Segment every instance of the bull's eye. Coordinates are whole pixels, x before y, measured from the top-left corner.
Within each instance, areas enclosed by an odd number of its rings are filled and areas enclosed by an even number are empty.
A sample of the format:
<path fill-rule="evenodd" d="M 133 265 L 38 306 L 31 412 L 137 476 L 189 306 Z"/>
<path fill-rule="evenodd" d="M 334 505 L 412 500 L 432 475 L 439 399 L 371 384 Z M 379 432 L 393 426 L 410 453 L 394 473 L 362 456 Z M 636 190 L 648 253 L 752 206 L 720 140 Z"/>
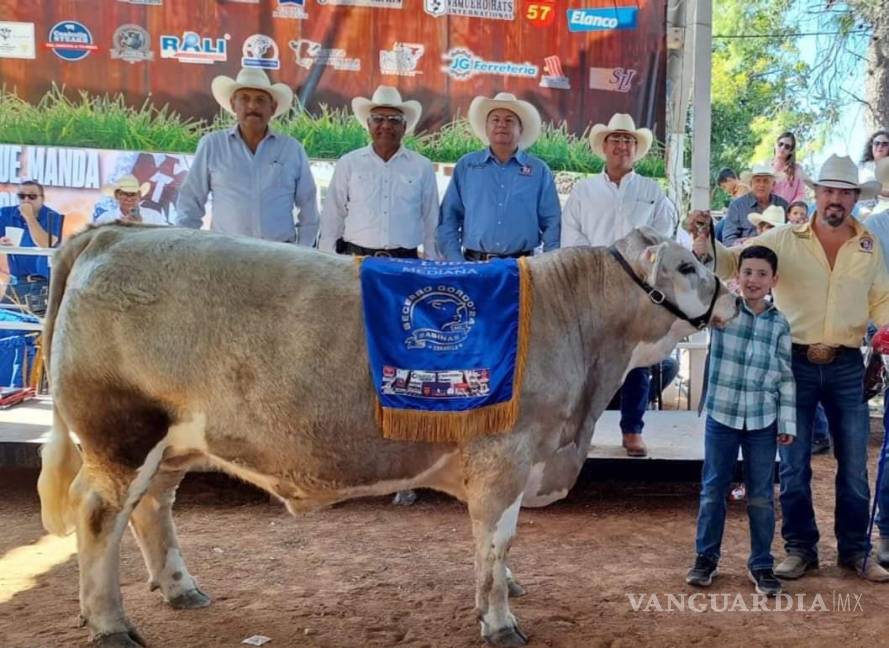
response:
<path fill-rule="evenodd" d="M 684 275 L 687 275 L 696 273 L 696 268 L 692 263 L 688 262 L 683 262 L 678 268 L 678 272 Z"/>

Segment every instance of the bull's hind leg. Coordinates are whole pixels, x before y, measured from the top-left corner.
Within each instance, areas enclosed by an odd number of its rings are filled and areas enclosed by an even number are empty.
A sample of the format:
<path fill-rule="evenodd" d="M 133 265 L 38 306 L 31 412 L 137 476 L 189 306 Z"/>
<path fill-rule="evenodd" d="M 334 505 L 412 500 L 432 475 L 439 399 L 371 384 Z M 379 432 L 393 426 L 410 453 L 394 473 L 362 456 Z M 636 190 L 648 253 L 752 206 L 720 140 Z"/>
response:
<path fill-rule="evenodd" d="M 83 621 L 89 628 L 92 640 L 97 648 L 135 648 L 146 644 L 126 617 L 123 609 L 119 577 L 120 540 L 133 510 L 146 490 L 160 462 L 163 450 L 159 443 L 149 454 L 137 472 L 115 465 L 104 464 L 100 467 L 93 467 L 87 455 L 84 467 L 72 487 L 77 491 L 80 502 L 77 517 L 77 530 L 81 613 Z"/>
<path fill-rule="evenodd" d="M 481 461 L 474 467 L 471 460 L 466 467 L 469 512 L 471 517 L 475 544 L 476 594 L 476 611 L 480 620 L 482 637 L 488 642 L 497 646 L 524 646 L 527 641 L 509 607 L 508 600 L 511 576 L 506 564 L 507 556 L 515 531 L 522 498 L 522 489 L 526 476 L 518 467 L 505 465 L 498 460 L 494 462 L 496 469 L 486 462 Z"/>
<path fill-rule="evenodd" d="M 182 470 L 167 471 L 161 468 L 152 480 L 147 491 L 130 517 L 130 525 L 139 545 L 149 573 L 149 586 L 151 590 L 159 589 L 167 602 L 175 609 L 198 608 L 209 606 L 211 599 L 199 589 L 195 580 L 188 571 L 181 554 L 172 517 L 172 511 L 176 490 L 185 474 Z"/>

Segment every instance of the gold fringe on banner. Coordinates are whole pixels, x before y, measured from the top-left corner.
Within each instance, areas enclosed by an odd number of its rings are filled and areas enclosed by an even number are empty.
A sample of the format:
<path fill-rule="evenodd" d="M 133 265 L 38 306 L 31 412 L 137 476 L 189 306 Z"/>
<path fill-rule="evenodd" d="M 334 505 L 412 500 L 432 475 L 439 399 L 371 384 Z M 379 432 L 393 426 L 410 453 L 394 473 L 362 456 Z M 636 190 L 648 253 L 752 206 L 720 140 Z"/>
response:
<path fill-rule="evenodd" d="M 533 290 L 531 274 L 525 258 L 519 258 L 519 325 L 516 356 L 516 365 L 513 378 L 512 397 L 509 401 L 462 412 L 429 412 L 414 410 L 384 408 L 376 400 L 376 419 L 382 429 L 384 438 L 394 440 L 441 443 L 460 443 L 477 436 L 502 433 L 511 430 L 518 418 L 521 396 L 521 390 L 529 345 L 533 299 Z"/>

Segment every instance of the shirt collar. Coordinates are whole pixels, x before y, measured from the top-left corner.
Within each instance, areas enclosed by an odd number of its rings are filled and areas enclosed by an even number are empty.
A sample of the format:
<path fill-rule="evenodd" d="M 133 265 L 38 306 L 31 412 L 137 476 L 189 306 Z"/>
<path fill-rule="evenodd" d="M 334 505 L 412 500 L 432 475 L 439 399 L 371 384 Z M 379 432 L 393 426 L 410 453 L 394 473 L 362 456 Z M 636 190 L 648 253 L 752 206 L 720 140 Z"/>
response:
<path fill-rule="evenodd" d="M 767 301 L 766 308 L 757 316 L 762 316 L 773 311 L 777 310 L 773 302 Z M 746 300 L 742 299 L 740 305 L 741 309 L 748 313 L 751 317 L 755 317 L 758 315 L 747 306 Z"/>
<path fill-rule="evenodd" d="M 630 183 L 636 175 L 635 170 L 630 170 L 621 180 L 620 185 L 614 182 L 608 175 L 604 168 L 603 169 L 600 175 L 605 183 L 611 186 L 620 187 Z"/>
<path fill-rule="evenodd" d="M 399 157 L 407 156 L 407 150 L 403 143 L 399 146 L 399 148 L 388 161 L 383 161 L 381 157 L 377 154 L 373 148 L 373 144 L 369 143 L 363 150 L 363 154 L 366 156 L 370 156 L 384 163 L 389 162 Z"/>
<path fill-rule="evenodd" d="M 516 160 L 519 164 L 524 165 L 527 163 L 527 152 L 521 149 L 518 149 L 507 162 L 507 165 L 512 159 Z M 483 162 L 487 163 L 490 159 L 498 163 L 500 162 L 493 153 L 489 145 L 484 151 Z"/>
<path fill-rule="evenodd" d="M 227 130 L 229 136 L 237 137 L 242 140 L 240 133 L 238 129 L 238 124 L 236 124 Z M 266 134 L 263 138 L 263 140 L 267 138 L 273 139 L 277 137 L 276 133 L 269 127 L 267 130 Z"/>

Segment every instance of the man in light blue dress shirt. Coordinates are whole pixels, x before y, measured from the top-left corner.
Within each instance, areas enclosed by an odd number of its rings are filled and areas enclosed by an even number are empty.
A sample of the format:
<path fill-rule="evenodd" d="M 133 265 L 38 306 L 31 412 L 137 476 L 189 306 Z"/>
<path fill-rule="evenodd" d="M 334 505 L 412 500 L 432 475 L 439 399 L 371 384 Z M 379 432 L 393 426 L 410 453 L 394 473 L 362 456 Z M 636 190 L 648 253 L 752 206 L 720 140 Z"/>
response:
<path fill-rule="evenodd" d="M 223 75 L 212 81 L 213 96 L 223 108 L 237 117 L 239 123 L 232 128 L 208 134 L 200 140 L 194 160 L 178 196 L 176 225 L 198 229 L 202 226 L 208 195 L 213 194 L 211 230 L 225 234 L 246 236 L 281 242 L 295 242 L 312 247 L 317 237 L 319 218 L 315 185 L 304 148 L 297 140 L 267 128 L 270 120 L 288 111 L 292 103 L 293 93 L 285 83 L 271 84 L 265 72 L 257 69 L 243 69 L 234 80 Z M 299 209 L 299 228 L 294 227 L 294 206 Z"/>
<path fill-rule="evenodd" d="M 492 99 L 477 96 L 471 104 L 467 117 L 473 132 L 487 145 L 485 149 L 467 154 L 458 161 L 442 204 L 437 234 L 439 251 L 449 261 L 471 260 L 476 261 L 499 257 L 516 257 L 528 255 L 542 243 L 544 251 L 559 248 L 561 211 L 552 173 L 546 163 L 526 151 L 539 136 L 541 125 L 539 113 L 530 103 L 516 99 L 513 94 L 501 92 Z"/>

